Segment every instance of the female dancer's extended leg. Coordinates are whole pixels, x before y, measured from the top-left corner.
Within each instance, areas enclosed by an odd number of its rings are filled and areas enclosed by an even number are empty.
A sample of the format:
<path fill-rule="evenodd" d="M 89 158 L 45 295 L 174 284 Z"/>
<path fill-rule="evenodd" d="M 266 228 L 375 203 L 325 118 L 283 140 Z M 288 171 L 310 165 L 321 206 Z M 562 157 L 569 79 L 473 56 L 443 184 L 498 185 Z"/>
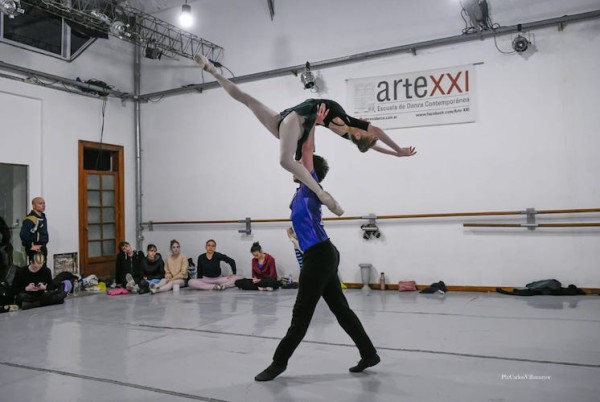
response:
<path fill-rule="evenodd" d="M 203 69 L 210 73 L 231 97 L 248 107 L 262 124 L 280 141 L 280 163 L 282 167 L 291 173 L 317 195 L 320 200 L 335 214 L 342 215 L 344 211 L 333 197 L 325 191 L 321 187 L 302 164 L 294 160 L 293 156 L 295 153 L 298 141 L 301 137 L 303 132 L 302 118 L 297 113 L 293 112 L 286 116 L 279 125 L 280 115 L 243 91 L 235 84 L 223 76 L 204 55 L 196 55 L 195 60 Z"/>

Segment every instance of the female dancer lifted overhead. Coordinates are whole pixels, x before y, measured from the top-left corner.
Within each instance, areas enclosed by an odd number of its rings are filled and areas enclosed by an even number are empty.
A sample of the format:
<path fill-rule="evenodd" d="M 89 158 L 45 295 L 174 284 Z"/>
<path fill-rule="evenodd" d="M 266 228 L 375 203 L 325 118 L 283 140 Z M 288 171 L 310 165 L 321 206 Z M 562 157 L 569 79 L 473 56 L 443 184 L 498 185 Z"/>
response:
<path fill-rule="evenodd" d="M 231 97 L 247 106 L 264 126 L 280 141 L 280 163 L 282 167 L 291 173 L 301 182 L 314 192 L 322 203 L 335 214 L 339 216 L 345 212 L 331 195 L 323 189 L 299 161 L 302 155 L 302 146 L 305 142 L 316 125 L 325 126 L 335 133 L 354 142 L 362 153 L 372 148 L 379 152 L 400 157 L 416 155 L 414 147 L 401 148 L 382 130 L 366 121 L 357 119 L 347 115 L 342 107 L 334 101 L 325 99 L 309 99 L 280 113 L 275 112 L 248 94 L 239 89 L 236 85 L 223 76 L 205 56 L 199 54 L 195 56 L 195 61 L 206 71 L 215 77 L 217 81 Z M 387 145 L 389 149 L 375 145 L 378 139 Z"/>

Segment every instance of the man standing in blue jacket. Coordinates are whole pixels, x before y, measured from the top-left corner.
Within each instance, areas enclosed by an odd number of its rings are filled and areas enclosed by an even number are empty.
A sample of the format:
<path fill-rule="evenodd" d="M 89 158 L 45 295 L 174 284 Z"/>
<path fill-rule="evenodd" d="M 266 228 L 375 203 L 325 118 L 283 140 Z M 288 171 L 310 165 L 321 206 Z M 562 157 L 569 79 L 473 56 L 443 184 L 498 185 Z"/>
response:
<path fill-rule="evenodd" d="M 47 243 L 49 242 L 48 227 L 47 219 L 45 213 L 45 208 L 46 206 L 44 198 L 40 197 L 35 197 L 32 201 L 32 209 L 28 215 L 24 218 L 20 234 L 21 240 L 30 261 L 37 252 L 41 252 L 44 256 L 46 262 L 48 253 L 47 248 Z"/>

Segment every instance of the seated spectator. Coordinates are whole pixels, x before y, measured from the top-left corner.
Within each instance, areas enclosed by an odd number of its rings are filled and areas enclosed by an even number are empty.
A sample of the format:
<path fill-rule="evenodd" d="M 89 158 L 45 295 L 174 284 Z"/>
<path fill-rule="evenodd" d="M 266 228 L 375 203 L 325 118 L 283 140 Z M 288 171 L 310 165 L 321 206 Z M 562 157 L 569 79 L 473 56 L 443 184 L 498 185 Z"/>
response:
<path fill-rule="evenodd" d="M 142 277 L 141 272 L 141 265 L 144 258 L 143 252 L 134 250 L 130 244 L 126 241 L 121 241 L 118 246 L 120 251 L 116 258 L 115 273 L 115 282 L 117 286 L 126 287 L 131 292 L 137 292 L 136 285 Z"/>
<path fill-rule="evenodd" d="M 59 304 L 63 304 L 66 294 L 61 286 L 57 288 L 53 283 L 51 270 L 45 266 L 45 256 L 40 252 L 33 255 L 28 266 L 17 269 L 12 285 L 13 292 L 16 296 L 16 303 L 22 310 L 50 305 Z"/>
<path fill-rule="evenodd" d="M 172 239 L 170 243 L 170 249 L 172 254 L 168 256 L 165 262 L 164 267 L 165 274 L 163 280 L 162 278 L 158 284 L 152 283 L 150 286 L 150 290 L 152 294 L 160 292 L 170 291 L 176 285 L 180 287 L 186 286 L 185 285 L 188 274 L 188 264 L 187 257 L 180 252 L 180 243 L 176 240 Z"/>
<path fill-rule="evenodd" d="M 197 263 L 197 275 L 198 279 L 190 279 L 188 283 L 189 287 L 198 290 L 223 290 L 227 288 L 231 288 L 235 286 L 235 281 L 242 278 L 236 275 L 236 265 L 235 260 L 225 255 L 215 251 L 216 247 L 216 241 L 211 239 L 206 242 L 206 253 L 199 255 Z M 225 262 L 231 266 L 232 274 L 227 276 L 222 276 L 220 264 L 221 261 Z"/>
<path fill-rule="evenodd" d="M 253 256 L 252 263 L 252 279 L 245 278 L 236 281 L 235 286 L 243 290 L 252 290 L 271 291 L 277 288 L 279 284 L 277 277 L 277 273 L 275 261 L 273 257 L 267 253 L 263 252 L 259 242 L 254 242 L 250 250 Z"/>
<path fill-rule="evenodd" d="M 157 252 L 157 247 L 153 244 L 149 244 L 147 247 L 147 253 L 146 257 L 142 261 L 142 277 L 150 283 L 159 283 L 161 279 L 165 278 L 164 262 L 160 253 Z"/>

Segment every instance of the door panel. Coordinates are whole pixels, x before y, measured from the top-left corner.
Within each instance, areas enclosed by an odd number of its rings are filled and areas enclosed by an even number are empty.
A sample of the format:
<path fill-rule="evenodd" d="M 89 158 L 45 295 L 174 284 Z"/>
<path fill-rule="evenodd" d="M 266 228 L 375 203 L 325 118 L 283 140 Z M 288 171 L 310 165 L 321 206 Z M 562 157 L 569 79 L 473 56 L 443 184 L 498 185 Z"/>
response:
<path fill-rule="evenodd" d="M 80 161 L 79 175 L 80 179 L 79 190 L 80 244 L 81 262 L 81 271 L 84 276 L 94 274 L 101 278 L 114 277 L 114 268 L 118 242 L 122 241 L 124 236 L 123 151 L 123 147 L 119 146 L 80 141 L 79 151 Z"/>

